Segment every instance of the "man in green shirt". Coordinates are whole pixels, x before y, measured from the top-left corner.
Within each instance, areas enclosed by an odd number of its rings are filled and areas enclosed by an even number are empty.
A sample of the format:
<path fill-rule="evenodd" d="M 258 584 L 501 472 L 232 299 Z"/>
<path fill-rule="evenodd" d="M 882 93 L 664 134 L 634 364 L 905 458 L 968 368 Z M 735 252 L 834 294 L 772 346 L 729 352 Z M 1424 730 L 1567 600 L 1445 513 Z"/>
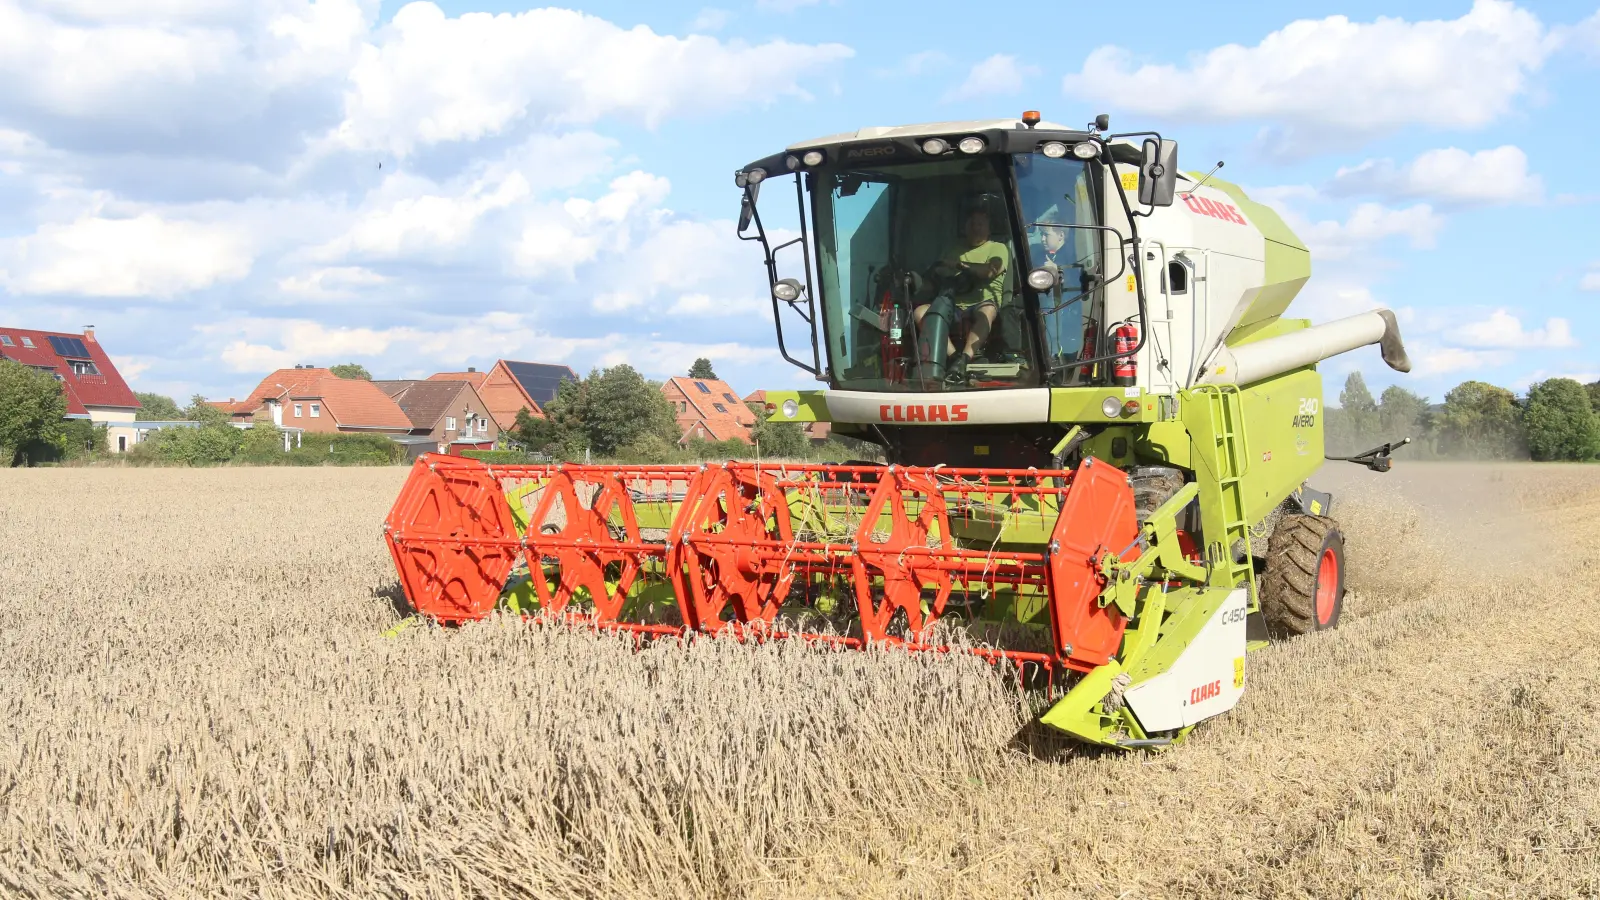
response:
<path fill-rule="evenodd" d="M 962 241 L 941 256 L 931 269 L 932 275 L 950 291 L 958 319 L 966 328 L 965 344 L 959 355 L 953 341 L 946 339 L 946 353 L 955 357 L 950 361 L 948 380 L 964 382 L 968 365 L 988 338 L 1006 293 L 1006 284 L 1011 258 L 1010 250 L 1005 244 L 991 239 L 991 224 L 988 210 L 980 205 L 970 209 L 963 220 Z M 914 314 L 919 327 L 933 304 L 929 302 L 917 307 Z"/>

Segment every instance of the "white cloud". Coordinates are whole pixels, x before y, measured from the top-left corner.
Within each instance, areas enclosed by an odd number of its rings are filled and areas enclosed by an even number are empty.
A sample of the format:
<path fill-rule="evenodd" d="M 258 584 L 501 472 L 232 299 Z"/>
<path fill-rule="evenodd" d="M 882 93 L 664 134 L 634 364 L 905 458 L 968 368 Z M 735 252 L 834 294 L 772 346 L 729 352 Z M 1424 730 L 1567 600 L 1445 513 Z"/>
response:
<path fill-rule="evenodd" d="M 1553 36 L 1564 47 L 1570 47 L 1591 58 L 1600 58 L 1600 10 L 1588 18 L 1572 26 L 1562 26 L 1552 29 Z"/>
<path fill-rule="evenodd" d="M 357 267 L 329 267 L 315 270 L 302 275 L 285 277 L 276 283 L 284 294 L 319 300 L 347 299 L 355 296 L 363 289 L 375 287 L 390 283 L 391 279 L 365 268 Z"/>
<path fill-rule="evenodd" d="M 1424 341 L 1408 342 L 1408 355 L 1413 363 L 1413 375 L 1417 377 L 1437 376 L 1460 371 L 1485 369 L 1505 365 L 1512 360 L 1514 354 L 1503 350 L 1482 350 L 1440 346 Z"/>
<path fill-rule="evenodd" d="M 951 61 L 947 54 L 936 50 L 925 50 L 909 54 L 898 64 L 890 68 L 876 68 L 872 73 L 878 76 L 911 77 L 919 76 L 947 68 Z"/>
<path fill-rule="evenodd" d="M 92 3 L 79 0 L 41 4 L 0 0 L 0 116 L 18 119 L 53 144 L 70 145 L 85 153 L 147 152 L 153 146 L 171 147 L 193 158 L 227 152 L 256 154 L 282 151 L 298 139 L 298 128 L 336 109 L 337 83 L 331 80 L 347 70 L 378 9 L 375 0 L 265 0 L 195 3 Z"/>
<path fill-rule="evenodd" d="M 1585 273 L 1580 279 L 1579 284 L 1580 289 L 1586 291 L 1600 291 L 1600 269 L 1595 269 Z"/>
<path fill-rule="evenodd" d="M 707 7 L 700 10 L 689 24 L 687 30 L 693 33 L 715 33 L 726 27 L 731 18 L 731 13 L 724 9 Z"/>
<path fill-rule="evenodd" d="M 1525 330 L 1520 319 L 1504 309 L 1496 309 L 1485 319 L 1456 326 L 1445 333 L 1449 340 L 1464 347 L 1480 349 L 1526 349 L 1575 347 L 1577 343 L 1571 332 L 1570 324 L 1566 319 L 1555 317 L 1547 319 L 1544 327 Z"/>
<path fill-rule="evenodd" d="M 381 149 L 403 156 L 420 145 L 473 140 L 501 133 L 520 121 L 585 123 L 616 114 L 652 127 L 671 115 L 714 112 L 749 103 L 765 103 L 780 95 L 805 96 L 799 80 L 806 72 L 853 55 L 843 44 L 805 45 L 776 40 L 753 46 L 696 35 L 681 38 L 658 34 L 643 26 L 625 29 L 603 19 L 568 10 L 547 8 L 515 14 L 470 14 L 450 19 L 432 2 L 413 2 L 401 8 L 383 32 L 380 43 L 366 45 L 351 72 L 345 99 L 345 119 L 335 132 L 336 141 L 349 148 Z"/>
<path fill-rule="evenodd" d="M 944 99 L 948 102 L 969 99 L 990 98 L 1015 94 L 1022 89 L 1026 80 L 1038 74 L 1038 68 L 1020 64 L 1015 56 L 1008 54 L 995 54 L 971 67 L 963 83 L 946 94 Z"/>
<path fill-rule="evenodd" d="M 1115 104 L 1135 112 L 1180 121 L 1264 120 L 1305 133 L 1289 136 L 1289 149 L 1302 153 L 1324 149 L 1316 144 L 1329 139 L 1350 143 L 1401 127 L 1481 128 L 1511 112 L 1554 46 L 1537 17 L 1506 0 L 1476 0 L 1470 11 L 1458 19 L 1411 22 L 1383 16 L 1371 22 L 1353 22 L 1345 16 L 1293 21 L 1252 47 L 1230 44 L 1196 55 L 1183 65 L 1138 62 L 1131 51 L 1116 46 L 1099 47 L 1088 56 L 1079 72 L 1065 77 L 1064 88 L 1071 95 Z"/>
<path fill-rule="evenodd" d="M 1374 203 L 1363 203 L 1356 207 L 1345 221 L 1327 220 L 1311 222 L 1290 210 L 1281 210 L 1286 220 L 1311 250 L 1313 260 L 1345 260 L 1368 248 L 1392 238 L 1404 238 L 1412 248 L 1431 248 L 1445 219 L 1425 203 L 1397 209 Z"/>
<path fill-rule="evenodd" d="M 1569 379 L 1585 385 L 1600 381 L 1600 371 L 1580 371 L 1560 370 L 1552 371 L 1541 369 L 1530 374 L 1519 378 L 1512 382 L 1510 386 L 1518 393 L 1523 393 L 1534 383 L 1555 379 Z"/>
<path fill-rule="evenodd" d="M 772 362 L 776 350 L 725 341 L 704 343 L 664 340 L 660 336 L 617 333 L 582 338 L 558 337 L 538 328 L 528 316 L 500 311 L 443 327 L 399 326 L 381 329 L 332 326 L 309 320 L 233 319 L 205 329 L 213 337 L 236 336 L 221 349 L 221 359 L 232 371 L 255 374 L 300 363 L 323 364 L 333 360 L 386 361 L 394 368 L 422 363 L 425 369 L 464 365 L 463 348 L 470 348 L 470 360 L 489 361 L 499 358 L 535 359 L 547 362 L 577 362 L 580 368 L 591 361 L 603 367 L 626 363 L 648 375 L 677 374 L 701 355 L 731 365 Z"/>
<path fill-rule="evenodd" d="M 69 294 L 110 297 L 167 297 L 243 277 L 251 270 L 254 254 L 246 235 L 219 223 L 165 219 L 151 212 L 125 218 L 109 218 L 92 212 L 66 224 L 46 224 L 29 236 L 0 243 L 0 259 L 11 258 L 7 268 L 0 271 L 0 280 L 14 293 L 50 295 Z"/>
<path fill-rule="evenodd" d="M 1541 177 L 1529 173 L 1526 153 L 1513 144 L 1473 153 L 1454 147 L 1426 151 L 1402 169 L 1391 160 L 1369 160 L 1354 166 L 1339 168 L 1332 182 L 1331 192 L 1344 195 L 1375 194 L 1390 198 L 1420 199 L 1451 206 L 1539 203 L 1543 198 L 1544 189 Z"/>
<path fill-rule="evenodd" d="M 531 195 L 531 187 L 519 172 L 509 172 L 494 178 L 473 179 L 456 194 L 433 193 L 431 184 L 402 177 L 394 179 L 386 192 L 412 195 L 383 199 L 363 213 L 347 233 L 309 252 L 310 258 L 327 261 L 349 258 L 378 259 L 435 255 L 464 246 L 485 214 L 510 207 Z"/>

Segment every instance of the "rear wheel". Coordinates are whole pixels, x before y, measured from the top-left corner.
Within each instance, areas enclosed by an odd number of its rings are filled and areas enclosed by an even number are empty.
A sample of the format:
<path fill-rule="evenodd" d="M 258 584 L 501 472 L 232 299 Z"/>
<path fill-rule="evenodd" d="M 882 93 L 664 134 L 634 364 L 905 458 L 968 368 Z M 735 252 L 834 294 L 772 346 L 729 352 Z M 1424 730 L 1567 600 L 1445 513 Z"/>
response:
<path fill-rule="evenodd" d="M 1335 628 L 1341 615 L 1344 596 L 1344 540 L 1335 521 L 1327 517 L 1295 514 L 1284 516 L 1272 534 L 1264 572 L 1260 580 L 1261 608 L 1269 634 L 1276 639 Z"/>

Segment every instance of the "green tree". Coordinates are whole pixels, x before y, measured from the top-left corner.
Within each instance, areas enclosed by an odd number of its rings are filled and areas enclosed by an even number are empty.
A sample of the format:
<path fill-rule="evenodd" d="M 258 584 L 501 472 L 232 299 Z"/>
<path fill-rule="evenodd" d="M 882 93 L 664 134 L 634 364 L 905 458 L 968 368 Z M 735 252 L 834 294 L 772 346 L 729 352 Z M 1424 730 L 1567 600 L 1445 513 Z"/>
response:
<path fill-rule="evenodd" d="M 360 364 L 348 363 L 331 366 L 328 371 L 336 377 L 346 379 L 372 381 L 372 374 Z"/>
<path fill-rule="evenodd" d="M 1592 408 L 1596 413 L 1600 413 L 1600 379 L 1587 385 L 1586 389 Z"/>
<path fill-rule="evenodd" d="M 528 408 L 524 407 L 518 411 L 515 423 L 509 434 L 510 439 L 526 450 L 535 451 L 543 451 L 561 439 L 553 422 L 548 418 L 534 416 Z"/>
<path fill-rule="evenodd" d="M 581 413 L 584 433 L 593 452 L 609 456 L 621 448 L 653 436 L 669 442 L 675 438 L 675 417 L 670 403 L 658 388 L 654 387 L 629 365 L 621 364 L 591 374 L 583 387 Z"/>
<path fill-rule="evenodd" d="M 1438 417 L 1442 450 L 1449 455 L 1474 458 L 1514 458 L 1524 454 L 1526 443 L 1521 410 L 1517 405 L 1514 395 L 1508 390 L 1479 381 L 1467 381 L 1458 385 L 1446 394 L 1444 407 Z"/>
<path fill-rule="evenodd" d="M 1378 424 L 1383 441 L 1395 440 L 1404 437 L 1420 438 L 1428 406 L 1427 399 L 1397 385 L 1392 385 L 1383 391 L 1377 413 Z"/>
<path fill-rule="evenodd" d="M 802 425 L 792 422 L 771 421 L 762 407 L 757 404 L 747 404 L 757 420 L 751 430 L 751 437 L 756 443 L 756 447 L 762 458 L 793 458 L 806 456 L 811 449 L 809 440 L 805 434 Z"/>
<path fill-rule="evenodd" d="M 696 379 L 717 379 L 710 360 L 706 358 L 697 358 L 692 364 L 688 371 L 688 377 Z"/>
<path fill-rule="evenodd" d="M 230 423 L 231 419 L 229 413 L 207 402 L 203 396 L 196 394 L 191 397 L 190 405 L 181 411 L 181 420 L 200 422 L 202 426 L 219 426 L 231 427 Z"/>
<path fill-rule="evenodd" d="M 1600 454 L 1600 427 L 1584 386 L 1571 379 L 1557 378 L 1535 383 L 1529 390 L 1525 414 L 1528 448 L 1534 460 L 1586 460 Z"/>
<path fill-rule="evenodd" d="M 60 450 L 63 432 L 63 419 L 66 413 L 66 399 L 61 385 L 52 375 L 10 360 L 0 359 L 0 460 L 9 465 L 16 465 Z"/>
<path fill-rule="evenodd" d="M 140 392 L 135 395 L 142 406 L 136 414 L 136 420 L 143 421 L 170 421 L 179 420 L 182 415 L 182 411 L 175 401 L 171 398 L 161 394 L 146 392 Z"/>

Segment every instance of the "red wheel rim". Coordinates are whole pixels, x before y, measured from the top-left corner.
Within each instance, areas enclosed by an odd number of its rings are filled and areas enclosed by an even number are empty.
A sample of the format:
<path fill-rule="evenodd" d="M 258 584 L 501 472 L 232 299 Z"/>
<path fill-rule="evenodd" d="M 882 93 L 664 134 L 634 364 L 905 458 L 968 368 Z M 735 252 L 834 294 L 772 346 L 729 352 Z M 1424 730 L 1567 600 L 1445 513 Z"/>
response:
<path fill-rule="evenodd" d="M 1316 583 L 1316 613 L 1319 624 L 1327 624 L 1333 616 L 1337 597 L 1339 575 L 1337 558 L 1333 548 L 1324 551 L 1320 559 Z"/>

